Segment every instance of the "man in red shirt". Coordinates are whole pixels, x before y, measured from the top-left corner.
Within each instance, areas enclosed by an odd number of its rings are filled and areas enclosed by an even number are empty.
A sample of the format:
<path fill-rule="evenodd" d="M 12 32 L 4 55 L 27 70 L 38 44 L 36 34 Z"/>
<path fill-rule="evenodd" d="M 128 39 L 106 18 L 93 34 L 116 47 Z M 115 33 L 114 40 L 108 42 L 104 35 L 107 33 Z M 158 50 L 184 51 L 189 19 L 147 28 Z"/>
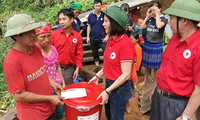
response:
<path fill-rule="evenodd" d="M 74 80 L 78 77 L 79 69 L 82 68 L 83 53 L 83 49 L 82 36 L 77 32 L 73 29 L 71 24 L 73 21 L 74 15 L 73 11 L 72 11 L 68 9 L 63 9 L 58 12 L 59 22 L 62 28 L 60 29 L 55 30 L 51 35 L 51 40 L 50 44 L 54 46 L 57 50 L 59 55 L 58 59 L 59 63 L 61 66 L 62 70 L 66 85 L 72 84 Z"/>
<path fill-rule="evenodd" d="M 13 94 L 16 100 L 17 116 L 20 120 L 55 120 L 55 105 L 62 105 L 65 103 L 61 101 L 62 98 L 53 94 L 51 87 L 52 86 L 57 93 L 58 89 L 62 89 L 62 87 L 53 81 L 54 80 L 49 79 L 44 65 L 43 58 L 41 51 L 35 44 L 36 37 L 35 30 L 37 28 L 40 26 L 37 22 L 36 24 L 31 17 L 25 14 L 16 14 L 7 21 L 7 31 L 4 37 L 11 37 L 15 42 L 14 46 L 7 54 L 3 64 L 6 81 L 10 94 Z"/>
<path fill-rule="evenodd" d="M 200 3 L 195 0 L 175 0 L 169 8 L 162 13 L 170 14 L 170 19 L 169 24 L 171 27 L 173 34 L 174 34 L 169 43 L 164 53 L 161 58 L 162 62 L 159 72 L 157 74 L 157 88 L 153 89 L 152 93 L 154 92 L 152 99 L 151 110 L 151 120 L 187 120 L 191 119 L 194 114 L 198 112 L 198 108 L 200 104 L 200 69 L 200 29 L 196 26 L 200 20 Z M 151 94 L 150 99 L 151 101 Z"/>

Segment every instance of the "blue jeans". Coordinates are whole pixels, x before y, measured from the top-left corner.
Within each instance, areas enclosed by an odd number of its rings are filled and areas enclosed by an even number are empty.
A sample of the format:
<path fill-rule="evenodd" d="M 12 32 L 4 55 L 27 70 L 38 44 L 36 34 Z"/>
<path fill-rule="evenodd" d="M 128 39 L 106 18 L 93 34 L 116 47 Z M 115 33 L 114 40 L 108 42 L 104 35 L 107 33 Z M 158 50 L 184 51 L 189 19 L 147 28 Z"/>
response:
<path fill-rule="evenodd" d="M 126 81 L 126 82 L 114 90 L 113 90 L 109 96 L 109 99 L 107 104 L 105 104 L 105 109 L 107 120 L 124 120 L 124 116 L 126 105 L 128 101 L 130 93 L 131 85 L 131 81 Z M 114 83 L 114 81 L 107 79 L 106 80 L 106 87 L 104 88 L 107 88 Z"/>

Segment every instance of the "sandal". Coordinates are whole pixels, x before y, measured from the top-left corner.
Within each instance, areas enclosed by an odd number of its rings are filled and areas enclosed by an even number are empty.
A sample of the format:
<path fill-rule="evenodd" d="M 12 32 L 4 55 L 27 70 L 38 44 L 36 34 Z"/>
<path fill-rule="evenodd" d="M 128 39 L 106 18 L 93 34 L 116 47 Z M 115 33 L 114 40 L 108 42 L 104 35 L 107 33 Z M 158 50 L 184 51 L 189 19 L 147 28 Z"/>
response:
<path fill-rule="evenodd" d="M 142 82 L 138 84 L 138 87 L 143 87 L 145 84 L 145 82 Z"/>

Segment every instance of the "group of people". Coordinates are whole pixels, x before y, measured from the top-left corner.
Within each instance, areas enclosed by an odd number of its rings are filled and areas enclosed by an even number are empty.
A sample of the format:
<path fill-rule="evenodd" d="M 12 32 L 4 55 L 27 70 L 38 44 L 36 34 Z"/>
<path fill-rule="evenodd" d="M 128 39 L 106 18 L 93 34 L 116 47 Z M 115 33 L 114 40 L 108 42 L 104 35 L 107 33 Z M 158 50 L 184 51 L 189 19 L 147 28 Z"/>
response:
<path fill-rule="evenodd" d="M 189 120 L 193 116 L 198 114 L 200 93 L 200 75 L 199 71 L 200 65 L 200 30 L 197 26 L 200 20 L 200 3 L 195 0 L 175 0 L 170 7 L 163 12 L 170 15 L 169 24 L 171 27 L 173 35 L 164 53 L 162 49 L 163 37 L 164 28 L 168 21 L 161 13 L 161 5 L 157 2 L 153 2 L 150 6 L 147 12 L 144 20 L 138 20 L 138 27 L 133 28 L 129 24 L 131 19 L 128 15 L 128 7 L 125 5 L 120 7 L 116 6 L 112 6 L 104 10 L 100 10 L 103 2 L 96 0 L 93 3 L 95 11 L 89 15 L 88 19 L 87 36 L 87 42 L 91 44 L 95 65 L 99 70 L 93 78 L 88 82 L 98 84 L 99 78 L 104 75 L 106 79 L 105 90 L 98 96 L 97 100 L 102 99 L 101 105 L 105 105 L 105 112 L 108 120 L 123 120 L 131 92 L 131 88 L 136 80 L 136 71 L 140 69 L 135 67 L 135 58 L 138 48 L 142 42 L 143 47 L 138 54 L 142 54 L 142 64 L 145 68 L 145 73 L 144 82 L 146 82 L 150 69 L 155 69 L 155 77 L 157 73 L 157 83 L 150 94 L 151 110 L 150 120 Z M 15 41 L 13 48 L 8 53 L 4 61 L 4 70 L 6 81 L 10 94 L 14 95 L 16 101 L 17 113 L 17 117 L 21 120 L 38 120 L 45 119 L 50 120 L 61 119 L 64 111 L 63 106 L 64 103 L 60 93 L 65 86 L 71 84 L 78 76 L 79 71 L 82 67 L 83 53 L 82 30 L 86 29 L 80 22 L 77 16 L 80 14 L 81 5 L 77 3 L 72 3 L 68 9 L 59 10 L 58 15 L 60 28 L 51 33 L 51 26 L 46 22 L 38 23 L 34 22 L 30 16 L 25 14 L 16 14 L 7 21 L 7 30 L 4 37 L 9 37 Z M 100 44 L 104 51 L 103 69 L 99 65 L 98 48 Z M 145 34 L 144 41 L 139 42 L 142 28 Z M 141 60 L 137 58 L 137 62 Z"/>

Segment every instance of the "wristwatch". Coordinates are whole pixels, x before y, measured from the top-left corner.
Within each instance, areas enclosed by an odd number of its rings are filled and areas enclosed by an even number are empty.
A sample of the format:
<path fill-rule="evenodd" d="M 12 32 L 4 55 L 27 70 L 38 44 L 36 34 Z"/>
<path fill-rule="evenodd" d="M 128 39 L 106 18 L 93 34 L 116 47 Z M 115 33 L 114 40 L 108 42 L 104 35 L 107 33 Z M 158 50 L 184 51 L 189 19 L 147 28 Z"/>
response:
<path fill-rule="evenodd" d="M 181 116 L 182 120 L 190 120 L 188 117 L 188 116 L 182 114 Z"/>

